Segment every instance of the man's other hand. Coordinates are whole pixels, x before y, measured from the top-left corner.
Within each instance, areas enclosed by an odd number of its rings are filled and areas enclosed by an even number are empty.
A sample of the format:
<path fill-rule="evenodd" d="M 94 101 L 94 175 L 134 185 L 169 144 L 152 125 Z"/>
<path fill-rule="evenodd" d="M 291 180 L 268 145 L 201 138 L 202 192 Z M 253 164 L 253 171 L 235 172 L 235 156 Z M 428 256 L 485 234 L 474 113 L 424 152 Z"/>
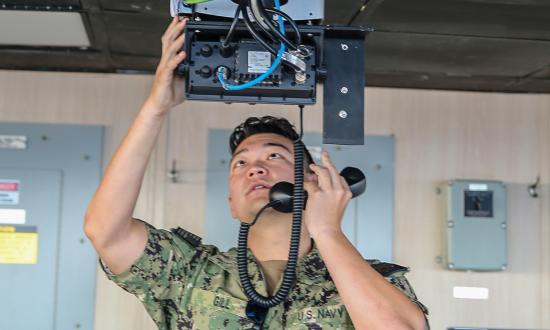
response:
<path fill-rule="evenodd" d="M 308 194 L 308 199 L 305 211 L 305 224 L 310 234 L 314 239 L 318 233 L 327 232 L 340 232 L 342 219 L 346 208 L 352 196 L 350 189 L 344 178 L 340 175 L 330 159 L 329 154 L 324 150 L 321 157 L 322 165 L 311 164 L 310 168 L 315 173 L 316 179 L 304 182 L 304 187 Z"/>
<path fill-rule="evenodd" d="M 177 67 L 186 57 L 186 53 L 182 49 L 185 43 L 185 36 L 184 31 L 188 18 L 180 20 L 177 15 L 172 21 L 161 38 L 162 44 L 162 54 L 159 65 L 156 70 L 155 79 L 151 92 L 146 102 L 151 108 L 155 109 L 156 114 L 161 115 L 166 113 L 175 106 L 183 102 L 184 98 L 184 79 L 176 75 L 174 71 Z"/>

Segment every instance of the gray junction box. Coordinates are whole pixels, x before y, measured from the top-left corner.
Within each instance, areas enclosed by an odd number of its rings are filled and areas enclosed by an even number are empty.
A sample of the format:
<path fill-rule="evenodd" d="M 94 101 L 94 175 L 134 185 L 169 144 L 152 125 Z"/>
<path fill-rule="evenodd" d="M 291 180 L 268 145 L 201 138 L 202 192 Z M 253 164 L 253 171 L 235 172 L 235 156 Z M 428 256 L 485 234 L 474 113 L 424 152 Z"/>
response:
<path fill-rule="evenodd" d="M 494 271 L 506 270 L 507 265 L 507 215 L 506 188 L 502 182 L 494 181 L 483 181 L 455 180 L 449 182 L 446 191 L 447 197 L 446 232 L 447 268 L 455 270 Z"/>

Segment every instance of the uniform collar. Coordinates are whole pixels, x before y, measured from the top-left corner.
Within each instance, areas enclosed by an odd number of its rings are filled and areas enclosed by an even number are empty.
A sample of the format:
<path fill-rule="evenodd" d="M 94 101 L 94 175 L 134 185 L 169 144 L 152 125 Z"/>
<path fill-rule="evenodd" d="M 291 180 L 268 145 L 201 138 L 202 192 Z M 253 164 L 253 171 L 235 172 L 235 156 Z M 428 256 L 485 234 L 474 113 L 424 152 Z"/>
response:
<path fill-rule="evenodd" d="M 330 277 L 327 269 L 315 244 L 313 244 L 311 251 L 299 260 L 297 266 L 297 282 L 309 285 L 314 285 L 326 282 Z M 218 253 L 209 257 L 209 260 L 238 278 L 237 253 L 237 249 L 233 247 L 230 251 Z M 260 292 L 261 288 L 265 295 L 265 289 L 264 278 L 259 266 L 254 257 L 250 249 L 248 249 L 247 258 L 248 256 L 248 270 L 252 281 Z M 261 282 L 262 285 L 258 287 Z"/>

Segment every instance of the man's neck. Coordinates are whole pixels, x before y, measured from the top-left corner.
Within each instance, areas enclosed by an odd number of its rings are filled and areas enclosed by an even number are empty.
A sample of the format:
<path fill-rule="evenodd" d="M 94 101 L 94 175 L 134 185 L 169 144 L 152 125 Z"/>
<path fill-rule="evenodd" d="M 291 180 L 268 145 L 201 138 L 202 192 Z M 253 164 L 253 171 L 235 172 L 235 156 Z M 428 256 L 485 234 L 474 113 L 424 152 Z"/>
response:
<path fill-rule="evenodd" d="M 277 260 L 287 260 L 289 251 L 290 243 L 292 219 L 292 214 L 283 214 L 273 211 L 266 211 L 257 222 L 250 230 L 249 237 L 249 246 L 256 259 L 260 261 Z M 298 256 L 302 257 L 311 251 L 312 243 L 309 233 L 302 223 L 302 229 Z"/>

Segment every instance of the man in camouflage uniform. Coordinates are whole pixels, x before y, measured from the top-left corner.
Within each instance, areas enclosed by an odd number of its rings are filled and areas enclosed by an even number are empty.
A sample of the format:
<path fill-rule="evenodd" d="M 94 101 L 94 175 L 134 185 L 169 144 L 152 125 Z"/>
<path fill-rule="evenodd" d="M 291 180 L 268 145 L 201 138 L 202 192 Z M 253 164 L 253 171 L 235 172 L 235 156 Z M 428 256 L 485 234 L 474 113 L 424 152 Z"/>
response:
<path fill-rule="evenodd" d="M 186 23 L 174 19 L 163 36 L 163 53 L 151 93 L 107 169 L 101 184 L 89 205 L 85 223 L 85 230 L 101 258 L 101 263 L 109 278 L 142 301 L 148 312 L 160 329 L 427 329 L 427 310 L 418 300 L 404 275 L 408 268 L 371 260 L 365 261 L 340 231 L 342 216 L 351 197 L 349 187 L 339 175 L 327 154 L 323 152 L 321 165 L 313 164 L 309 155 L 306 164 L 305 188 L 309 195 L 304 217 L 296 278 L 293 289 L 283 303 L 269 309 L 265 317 L 255 321 L 246 316 L 247 299 L 240 285 L 236 261 L 236 249 L 220 253 L 216 247 L 201 244 L 200 238 L 180 228 L 169 231 L 156 229 L 147 223 L 131 218 L 148 159 L 166 113 L 174 106 L 182 102 L 182 81 L 172 74 L 176 66 L 186 56 L 181 50 L 184 42 L 182 32 Z M 229 204 L 234 218 L 249 224 L 261 207 L 267 203 L 269 187 L 280 181 L 293 181 L 293 141 L 298 136 L 287 120 L 270 117 L 248 119 L 234 131 L 230 143 L 232 158 L 229 173 Z M 288 254 L 291 215 L 268 209 L 250 230 L 248 258 L 248 269 L 255 288 L 262 295 L 272 294 L 280 284 L 282 270 L 280 266 Z"/>

